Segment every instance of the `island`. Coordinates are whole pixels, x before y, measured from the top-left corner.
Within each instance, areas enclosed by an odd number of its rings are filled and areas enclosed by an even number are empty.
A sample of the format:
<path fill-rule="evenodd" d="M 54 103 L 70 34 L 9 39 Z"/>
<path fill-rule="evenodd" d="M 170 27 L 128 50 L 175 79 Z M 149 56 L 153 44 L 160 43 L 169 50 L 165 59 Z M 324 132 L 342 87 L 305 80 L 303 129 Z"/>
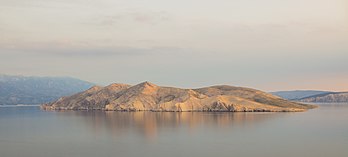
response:
<path fill-rule="evenodd" d="M 121 84 L 115 83 L 104 87 L 98 86 L 94 86 L 87 90 L 73 95 L 72 96 L 62 97 L 55 101 L 41 105 L 41 109 L 46 110 L 94 110 L 117 111 L 144 111 L 167 112 L 192 112 L 197 111 L 214 112 L 300 112 L 317 107 L 313 105 L 304 104 L 287 100 L 262 91 L 249 88 L 239 87 L 224 85 L 214 86 L 195 89 L 185 89 L 170 87 L 162 87 L 149 82 L 143 82 L 136 85 Z"/>

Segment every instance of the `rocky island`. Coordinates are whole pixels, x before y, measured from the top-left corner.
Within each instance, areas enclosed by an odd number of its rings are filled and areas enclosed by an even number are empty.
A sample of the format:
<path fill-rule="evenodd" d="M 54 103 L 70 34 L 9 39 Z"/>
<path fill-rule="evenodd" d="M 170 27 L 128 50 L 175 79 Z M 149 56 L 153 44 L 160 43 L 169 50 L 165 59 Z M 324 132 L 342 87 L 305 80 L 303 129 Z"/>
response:
<path fill-rule="evenodd" d="M 286 100 L 268 93 L 253 89 L 223 85 L 194 89 L 183 89 L 179 88 L 158 86 L 149 82 L 144 82 L 133 86 L 125 84 L 119 84 L 115 83 L 105 87 L 98 86 L 94 86 L 87 90 L 68 97 L 63 97 L 53 102 L 41 105 L 41 108 L 45 110 L 95 110 L 118 111 L 156 111 L 179 112 L 187 111 L 228 112 L 296 112 L 305 111 L 317 106 L 299 103 Z"/>

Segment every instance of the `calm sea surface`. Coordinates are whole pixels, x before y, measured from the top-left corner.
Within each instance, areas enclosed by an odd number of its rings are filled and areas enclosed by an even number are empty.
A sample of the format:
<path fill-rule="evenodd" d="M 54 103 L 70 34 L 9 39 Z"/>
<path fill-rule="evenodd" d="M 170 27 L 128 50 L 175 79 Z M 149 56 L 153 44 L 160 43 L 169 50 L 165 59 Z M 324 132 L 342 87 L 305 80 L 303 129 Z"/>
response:
<path fill-rule="evenodd" d="M 348 104 L 321 104 L 320 108 L 301 113 L 188 113 L 176 113 L 128 112 L 76 111 L 67 111 L 63 112 L 51 111 L 42 111 L 37 107 L 0 107 L 0 157 L 124 157 L 178 157 L 182 156 L 189 157 L 197 156 L 202 157 L 245 157 L 249 156 L 272 157 L 348 157 Z"/>

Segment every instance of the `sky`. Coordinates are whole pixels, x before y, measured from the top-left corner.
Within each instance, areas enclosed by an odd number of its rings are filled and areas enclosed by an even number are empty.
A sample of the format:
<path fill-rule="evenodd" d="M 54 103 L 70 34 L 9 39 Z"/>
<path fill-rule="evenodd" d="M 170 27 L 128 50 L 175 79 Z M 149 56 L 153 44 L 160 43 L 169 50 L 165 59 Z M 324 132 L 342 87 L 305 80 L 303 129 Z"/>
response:
<path fill-rule="evenodd" d="M 192 88 L 223 84 L 249 87 L 267 91 L 305 89 L 343 91 L 348 91 L 348 0 L 199 0 L 37 0 L 0 0 L 0 74 L 36 76 L 66 76 L 75 77 L 102 85 L 106 85 L 114 82 L 136 84 L 145 81 L 149 81 L 159 85 Z"/>

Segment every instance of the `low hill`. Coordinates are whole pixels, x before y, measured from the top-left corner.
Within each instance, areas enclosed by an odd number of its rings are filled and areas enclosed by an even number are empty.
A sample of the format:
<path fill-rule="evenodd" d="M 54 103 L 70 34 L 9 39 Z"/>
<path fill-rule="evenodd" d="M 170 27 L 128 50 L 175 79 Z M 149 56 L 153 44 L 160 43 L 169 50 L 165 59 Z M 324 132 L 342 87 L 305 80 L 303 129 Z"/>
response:
<path fill-rule="evenodd" d="M 144 82 L 133 86 L 124 84 L 112 84 L 105 87 L 95 86 L 83 92 L 70 96 L 61 98 L 53 102 L 42 105 L 42 109 L 49 110 L 101 110 L 124 111 L 208 111 L 218 111 L 241 112 L 279 112 L 302 111 L 316 107 L 314 106 L 289 101 L 262 91 L 248 88 L 228 86 L 224 85 L 220 86 L 214 86 L 196 89 L 185 89 L 170 87 L 161 87 L 149 82 Z"/>
<path fill-rule="evenodd" d="M 34 77 L 18 76 L 0 75 L 0 105 L 6 105 L 29 104 L 40 104 L 50 102 L 59 98 L 60 97 L 70 95 L 79 92 L 84 91 L 94 85 L 88 82 L 72 78 L 64 77 Z"/>

